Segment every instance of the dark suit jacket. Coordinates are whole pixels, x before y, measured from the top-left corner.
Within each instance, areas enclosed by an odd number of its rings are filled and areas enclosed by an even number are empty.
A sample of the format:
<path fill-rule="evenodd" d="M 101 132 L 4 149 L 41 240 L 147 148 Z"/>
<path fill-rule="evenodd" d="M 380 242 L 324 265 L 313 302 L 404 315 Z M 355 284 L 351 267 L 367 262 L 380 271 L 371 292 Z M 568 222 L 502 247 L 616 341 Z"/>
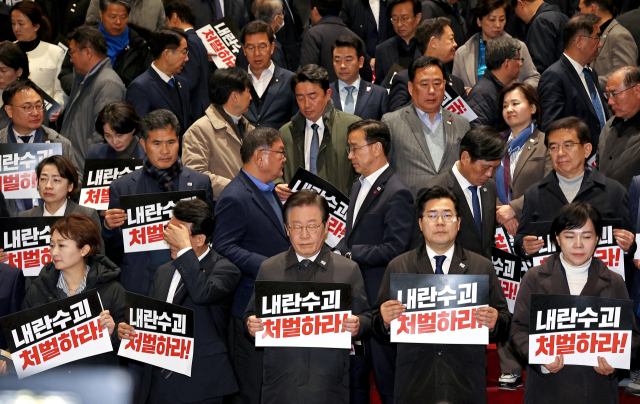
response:
<path fill-rule="evenodd" d="M 384 88 L 361 79 L 358 90 L 358 94 L 355 107 L 354 114 L 364 120 L 367 119 L 380 120 L 383 115 L 388 112 L 388 93 Z M 343 111 L 339 91 L 339 84 L 337 80 L 329 85 L 332 91 L 331 97 L 337 110 Z"/>
<path fill-rule="evenodd" d="M 254 283 L 261 264 L 265 260 L 288 249 L 290 245 L 288 237 L 285 232 L 284 225 L 278 218 L 275 212 L 263 194 L 242 169 L 239 173 L 224 189 L 217 200 L 215 208 L 216 226 L 212 242 L 213 248 L 237 266 L 242 273 L 242 278 L 234 296 L 231 314 L 237 317 L 243 318 L 245 310 L 253 292 Z M 279 202 L 277 194 L 274 189 L 271 194 Z"/>
<path fill-rule="evenodd" d="M 73 2 L 66 2 L 63 11 L 58 0 L 36 0 L 36 3 L 41 6 L 43 13 L 49 20 L 52 26 L 52 43 L 57 44 L 54 40 L 60 35 L 65 37 L 74 29 L 79 26 L 84 24 L 90 2 L 90 0 L 81 0 Z"/>
<path fill-rule="evenodd" d="M 262 396 L 262 403 L 295 403 L 316 402 L 319 393 L 323 396 L 320 402 L 333 403 L 349 403 L 349 375 L 350 351 L 345 349 L 319 348 L 297 348 L 273 347 L 264 349 L 264 356 Z M 371 329 L 371 313 L 365 294 L 362 276 L 356 263 L 331 252 L 328 246 L 323 245 L 316 260 L 308 264 L 316 269 L 309 282 L 330 283 L 344 283 L 351 284 L 352 294 L 352 314 L 358 316 L 360 320 L 359 332 L 353 339 L 358 341 L 369 337 Z M 287 281 L 298 281 L 298 271 L 301 267 L 294 249 L 289 250 L 266 260 L 261 266 L 256 280 Z M 253 293 L 244 315 L 245 325 L 249 316 L 256 315 L 255 296 Z"/>
<path fill-rule="evenodd" d="M 274 61 L 275 70 L 272 78 L 263 96 L 263 102 L 261 110 L 259 114 L 256 105 L 257 100 L 252 98 L 249 106 L 249 110 L 244 115 L 251 124 L 255 127 L 265 126 L 279 130 L 283 126 L 298 112 L 298 106 L 292 89 L 289 83 L 293 73 L 279 66 Z"/>
<path fill-rule="evenodd" d="M 404 343 L 397 345 L 396 374 L 394 392 L 395 403 L 436 404 L 443 402 L 452 403 L 486 403 L 486 345 L 434 344 L 416 344 Z M 489 275 L 489 305 L 498 311 L 498 317 L 494 330 L 488 334 L 492 340 L 503 340 L 507 337 L 511 318 L 502 288 L 496 275 L 492 262 L 483 257 L 464 249 L 457 242 L 448 274 Z M 388 265 L 376 304 L 373 310 L 373 331 L 375 336 L 383 340 L 389 341 L 390 337 L 385 330 L 384 322 L 380 312 L 380 306 L 390 299 L 390 277 L 391 273 L 410 274 L 434 274 L 424 242 L 419 247 L 397 257 Z"/>
<path fill-rule="evenodd" d="M 116 159 L 117 157 L 116 151 L 107 143 L 102 144 L 94 146 L 89 152 L 87 159 Z M 135 138 L 131 141 L 136 141 L 136 145 L 130 157 L 128 158 L 135 159 L 143 159 L 146 155 L 144 150 L 137 137 L 133 137 Z"/>
<path fill-rule="evenodd" d="M 354 213 L 356 201 L 361 188 L 361 182 L 357 180 L 352 188 L 347 216 L 346 234 L 335 248 L 343 255 L 349 251 L 352 255 L 351 259 L 357 263 L 362 271 L 368 300 L 371 306 L 375 303 L 379 289 L 386 267 L 391 260 L 409 249 L 416 223 L 413 204 L 413 197 L 407 184 L 389 166 L 376 180 L 362 203 L 354 224 Z"/>
<path fill-rule="evenodd" d="M 526 25 L 526 34 L 524 41 L 531 55 L 534 64 L 540 75 L 563 55 L 564 48 L 563 43 L 563 30 L 568 19 L 567 15 L 563 14 L 558 6 L 546 3 L 542 3 L 530 21 Z"/>
<path fill-rule="evenodd" d="M 388 111 L 393 112 L 410 104 L 412 101 L 408 88 L 409 79 L 408 70 L 404 70 L 394 76 L 391 84 L 391 88 L 389 94 L 389 106 Z M 464 87 L 464 82 L 459 77 L 449 74 L 448 75 L 447 79 L 450 86 L 464 99 L 466 99 L 466 91 Z"/>
<path fill-rule="evenodd" d="M 379 20 L 377 25 L 368 0 L 344 0 L 340 17 L 352 31 L 366 42 L 366 50 L 368 54 L 374 55 L 376 46 L 391 37 L 395 35 L 391 22 L 387 15 L 386 2 L 380 2 L 379 11 Z"/>
<path fill-rule="evenodd" d="M 10 214 L 7 207 L 6 201 L 2 192 L 1 190 L 0 193 L 0 218 L 6 217 L 10 217 Z"/>
<path fill-rule="evenodd" d="M 631 34 L 638 48 L 640 49 L 640 24 L 637 22 L 640 21 L 640 9 L 634 9 L 618 16 L 616 19 L 618 23 L 628 30 Z M 640 65 L 640 51 L 637 63 Z"/>
<path fill-rule="evenodd" d="M 151 254 L 159 253 L 157 251 L 147 252 L 124 253 L 122 258 L 120 282 L 127 291 L 144 295 L 148 295 L 150 291 L 150 285 L 153 281 L 157 267 L 152 266 Z M 120 209 L 119 196 L 124 195 L 132 195 L 158 193 L 162 192 L 158 185 L 146 172 L 143 168 L 119 178 L 111 183 L 109 190 L 109 209 Z M 174 182 L 176 191 L 185 191 L 202 189 L 206 191 L 206 201 L 213 209 L 213 193 L 210 180 L 208 176 L 185 167 Z M 115 248 L 123 247 L 123 238 L 121 228 L 109 230 L 105 226 L 102 230 L 102 234 L 105 241 Z"/>
<path fill-rule="evenodd" d="M 25 295 L 25 278 L 21 269 L 10 266 L 4 263 L 0 263 L 0 317 L 15 313 L 21 310 L 22 303 Z M 0 333 L 0 349 L 7 350 L 7 344 L 3 333 Z"/>
<path fill-rule="evenodd" d="M 189 52 L 188 59 L 181 74 L 187 81 L 190 96 L 191 114 L 191 118 L 194 122 L 198 119 L 203 116 L 210 103 L 208 88 L 209 80 L 213 70 L 213 63 L 209 61 L 207 51 L 202 41 L 198 36 L 195 29 L 191 29 L 186 32 L 188 36 L 187 43 Z M 188 129 L 184 128 L 183 132 Z"/>
<path fill-rule="evenodd" d="M 376 61 L 375 66 L 376 80 L 376 84 L 381 84 L 394 64 L 400 64 L 399 59 L 398 48 L 403 45 L 399 42 L 404 40 L 396 35 L 379 44 L 376 48 L 375 57 Z M 422 55 L 416 43 L 414 59 L 418 58 Z M 402 66 L 404 67 L 408 69 L 408 66 Z"/>
<path fill-rule="evenodd" d="M 199 262 L 193 248 L 176 259 L 159 267 L 154 281 L 151 297 L 166 302 L 174 273 L 178 271 L 182 276 L 173 299 L 173 303 L 193 310 L 195 315 L 193 364 L 190 377 L 174 372 L 161 382 L 160 389 L 175 392 L 182 402 L 198 402 L 237 392 L 238 388 L 227 353 L 227 331 L 232 294 L 240 279 L 240 271 L 227 260 L 212 250 Z M 151 382 L 151 365 L 146 364 L 141 394 L 147 396 Z M 142 402 L 147 401 L 144 396 Z"/>
<path fill-rule="evenodd" d="M 461 222 L 457 242 L 465 249 L 483 256 L 491 260 L 492 248 L 495 244 L 495 220 L 496 202 L 497 194 L 495 180 L 489 179 L 484 185 L 480 186 L 480 201 L 482 213 L 482 236 L 479 232 L 472 213 L 472 208 L 468 203 L 463 191 L 452 170 L 450 169 L 444 173 L 440 174 L 429 181 L 424 189 L 420 190 L 418 194 L 420 194 L 428 188 L 438 185 L 445 187 L 452 191 L 458 198 L 460 202 L 460 211 L 458 215 Z"/>
<path fill-rule="evenodd" d="M 127 89 L 126 96 L 126 101 L 133 106 L 138 114 L 142 117 L 153 111 L 161 109 L 166 109 L 171 111 L 175 114 L 179 121 L 181 126 L 180 137 L 193 122 L 191 112 L 188 80 L 179 75 L 174 75 L 174 79 L 182 104 L 181 110 L 174 103 L 170 92 L 170 88 L 150 65 L 146 72 L 141 75 L 131 82 Z"/>
<path fill-rule="evenodd" d="M 584 121 L 590 127 L 593 148 L 592 155 L 596 152 L 600 134 L 602 129 L 589 95 L 578 74 L 567 57 L 563 55 L 560 59 L 549 67 L 542 75 L 539 82 L 538 91 L 541 100 L 544 114 L 540 130 L 545 131 L 551 123 L 563 117 L 574 116 Z M 591 69 L 591 76 L 597 89 L 605 116 L 606 121 L 610 115 L 607 102 L 598 83 L 598 74 Z"/>
<path fill-rule="evenodd" d="M 487 69 L 484 75 L 471 90 L 468 95 L 466 100 L 469 106 L 476 114 L 479 117 L 471 122 L 472 126 L 485 125 L 491 126 L 497 130 L 501 130 L 498 108 L 496 102 L 498 96 L 504 85 Z"/>
<path fill-rule="evenodd" d="M 193 7 L 196 15 L 196 23 L 195 28 L 196 30 L 221 18 L 216 16 L 214 3 L 209 0 L 189 0 Z M 224 0 L 224 15 L 231 17 L 239 31 L 250 21 L 248 13 L 243 0 Z"/>

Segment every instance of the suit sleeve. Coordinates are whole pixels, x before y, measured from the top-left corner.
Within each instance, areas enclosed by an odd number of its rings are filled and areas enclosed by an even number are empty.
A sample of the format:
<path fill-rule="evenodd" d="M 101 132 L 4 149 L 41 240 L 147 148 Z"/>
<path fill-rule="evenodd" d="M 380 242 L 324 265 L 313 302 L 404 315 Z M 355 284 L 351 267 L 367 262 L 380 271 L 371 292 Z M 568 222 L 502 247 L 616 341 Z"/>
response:
<path fill-rule="evenodd" d="M 374 336 L 379 340 L 383 342 L 390 343 L 390 335 L 384 324 L 384 321 L 380 311 L 380 308 L 382 304 L 390 300 L 390 274 L 393 273 L 394 264 L 393 260 L 387 267 L 381 285 L 376 302 L 372 310 L 372 331 Z"/>
<path fill-rule="evenodd" d="M 524 198 L 521 219 L 519 223 L 516 235 L 514 241 L 514 247 L 516 254 L 522 256 L 520 257 L 528 258 L 528 255 L 524 252 L 523 247 L 523 238 L 527 236 L 531 235 L 531 223 L 532 219 L 531 214 L 531 206 L 528 206 L 527 202 L 529 198 L 532 198 L 532 194 L 527 191 L 523 197 Z"/>
<path fill-rule="evenodd" d="M 566 96 L 562 82 L 562 78 L 558 76 L 555 72 L 548 70 L 541 76 L 539 84 L 538 91 L 542 104 L 544 114 L 540 130 L 544 132 L 551 123 L 565 116 L 564 109 L 566 101 Z"/>
<path fill-rule="evenodd" d="M 142 87 L 139 82 L 134 80 L 129 86 L 126 92 L 126 102 L 132 105 L 138 114 L 142 117 L 148 114 L 151 108 L 148 95 Z"/>
<path fill-rule="evenodd" d="M 348 263 L 350 264 L 354 264 L 355 269 L 352 269 L 352 277 L 351 281 L 352 289 L 352 314 L 358 316 L 360 323 L 359 331 L 355 337 L 352 337 L 353 340 L 358 340 L 367 339 L 371 335 L 372 321 L 372 314 L 368 303 L 361 272 L 358 266 L 354 263 Z"/>
<path fill-rule="evenodd" d="M 386 89 L 382 89 L 383 91 L 381 92 L 382 96 L 381 105 L 381 109 L 380 118 L 389 111 L 389 95 Z"/>
<path fill-rule="evenodd" d="M 389 104 L 388 111 L 393 112 L 409 104 L 411 100 L 411 96 L 408 89 L 408 84 L 403 81 L 397 79 L 392 81 L 392 82 L 389 94 Z"/>
<path fill-rule="evenodd" d="M 555 28 L 552 22 L 538 18 L 534 22 L 530 28 L 530 32 L 527 33 L 527 36 L 535 39 L 529 42 L 528 47 L 529 51 L 532 56 L 532 60 L 538 72 L 544 72 L 547 68 L 558 60 L 555 53 L 556 49 L 555 44 L 549 44 L 550 34 L 555 33 Z M 558 35 L 563 36 L 561 31 Z"/>
<path fill-rule="evenodd" d="M 109 242 L 113 247 L 123 247 L 123 239 L 121 227 L 116 228 L 109 230 L 106 225 L 102 227 L 102 235 L 104 240 Z M 112 181 L 112 183 L 109 188 L 109 204 L 108 209 L 120 209 L 119 197 L 119 193 L 117 188 Z"/>
<path fill-rule="evenodd" d="M 211 305 L 216 304 L 233 294 L 241 278 L 241 274 L 237 267 L 227 260 L 218 260 L 214 268 L 207 274 L 203 269 L 193 248 L 174 260 L 173 264 L 179 272 L 183 280 L 191 298 L 196 305 Z"/>
<path fill-rule="evenodd" d="M 611 70 L 607 74 L 599 75 L 599 83 L 601 89 L 605 89 L 608 79 L 616 69 L 625 66 L 636 66 L 638 58 L 638 49 L 634 39 L 626 29 L 613 38 L 610 38 L 612 46 L 611 45 L 609 56 L 611 59 Z"/>
<path fill-rule="evenodd" d="M 318 32 L 314 32 L 310 30 L 306 32 L 303 38 L 301 49 L 300 66 L 305 66 L 309 64 L 315 64 L 319 65 L 320 61 L 320 55 L 321 49 L 319 41 L 322 39 L 316 37 Z"/>
<path fill-rule="evenodd" d="M 479 91 L 473 91 L 476 89 L 472 89 L 466 100 L 469 106 L 478 117 L 478 118 L 472 121 L 473 126 L 484 125 L 492 126 L 493 122 L 493 117 L 495 114 L 495 100 L 491 100 L 486 94 Z"/>
<path fill-rule="evenodd" d="M 524 42 L 520 42 L 521 48 L 521 56 L 524 60 L 520 72 L 519 77 L 519 81 L 524 82 L 531 85 L 535 89 L 537 89 L 539 82 L 540 78 L 540 74 L 537 70 L 527 46 Z"/>

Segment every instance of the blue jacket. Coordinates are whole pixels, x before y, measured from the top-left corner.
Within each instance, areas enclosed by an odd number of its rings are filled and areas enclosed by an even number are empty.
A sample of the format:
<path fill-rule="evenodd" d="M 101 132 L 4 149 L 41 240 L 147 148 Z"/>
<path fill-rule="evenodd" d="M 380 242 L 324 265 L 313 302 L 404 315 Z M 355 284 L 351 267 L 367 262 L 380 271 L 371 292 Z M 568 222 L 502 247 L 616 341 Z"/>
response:
<path fill-rule="evenodd" d="M 354 114 L 364 120 L 369 119 L 380 120 L 383 115 L 388 112 L 388 93 L 384 88 L 366 81 L 361 78 L 358 90 Z M 341 103 L 339 88 L 339 82 L 337 81 L 330 84 L 330 88 L 332 91 L 331 97 L 337 110 L 343 111 L 343 107 Z"/>

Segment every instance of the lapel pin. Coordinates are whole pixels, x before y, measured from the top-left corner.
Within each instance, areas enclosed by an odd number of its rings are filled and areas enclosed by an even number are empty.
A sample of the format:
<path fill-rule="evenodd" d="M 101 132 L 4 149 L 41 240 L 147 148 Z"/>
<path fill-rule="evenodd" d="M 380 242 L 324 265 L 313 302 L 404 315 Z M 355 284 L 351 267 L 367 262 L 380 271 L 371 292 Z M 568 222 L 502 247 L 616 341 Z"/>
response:
<path fill-rule="evenodd" d="M 369 85 L 366 90 L 368 92 L 372 91 L 371 90 L 371 88 Z"/>
<path fill-rule="evenodd" d="M 191 187 L 192 186 L 192 182 L 188 182 L 187 185 L 187 186 Z"/>
<path fill-rule="evenodd" d="M 275 81 L 276 83 L 279 82 L 279 79 L 276 79 Z"/>
<path fill-rule="evenodd" d="M 326 265 L 326 262 L 324 261 L 320 261 L 322 265 Z"/>
<path fill-rule="evenodd" d="M 482 189 L 484 193 L 485 192 L 486 194 L 487 190 L 487 189 L 483 187 Z"/>
<path fill-rule="evenodd" d="M 532 148 L 529 146 L 528 149 L 529 150 Z"/>
<path fill-rule="evenodd" d="M 377 190 L 380 191 L 381 189 L 381 187 L 378 187 Z"/>
<path fill-rule="evenodd" d="M 535 142 L 534 139 L 529 139 L 530 142 L 533 143 Z"/>
<path fill-rule="evenodd" d="M 178 82 L 178 85 L 181 90 L 181 84 L 182 83 Z"/>
<path fill-rule="evenodd" d="M 463 268 L 465 268 L 465 264 L 461 263 L 460 262 L 460 267 Z"/>

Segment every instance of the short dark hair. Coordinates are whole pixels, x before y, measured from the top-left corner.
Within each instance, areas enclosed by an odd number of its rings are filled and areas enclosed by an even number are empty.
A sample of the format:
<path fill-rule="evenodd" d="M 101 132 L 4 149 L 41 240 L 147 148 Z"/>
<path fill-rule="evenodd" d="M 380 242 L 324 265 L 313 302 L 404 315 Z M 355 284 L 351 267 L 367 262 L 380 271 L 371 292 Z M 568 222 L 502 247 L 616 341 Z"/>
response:
<path fill-rule="evenodd" d="M 120 101 L 113 101 L 105 106 L 100 112 L 96 120 L 95 129 L 104 139 L 104 125 L 108 124 L 116 134 L 126 134 L 134 131 L 134 134 L 140 130 L 140 119 L 138 114 L 130 104 Z"/>
<path fill-rule="evenodd" d="M 322 223 L 326 226 L 329 216 L 329 205 L 325 198 L 319 194 L 314 190 L 307 189 L 305 190 L 301 190 L 294 193 L 289 197 L 283 207 L 283 211 L 282 213 L 285 225 L 288 225 L 288 214 L 291 209 L 304 206 L 315 206 L 319 208 L 321 212 Z"/>
<path fill-rule="evenodd" d="M 336 48 L 344 47 L 349 48 L 355 49 L 357 57 L 359 58 L 364 56 L 364 51 L 362 43 L 359 39 L 352 36 L 340 36 L 332 46 L 331 51 L 332 57 Z"/>
<path fill-rule="evenodd" d="M 505 9 L 506 18 L 508 19 L 510 14 L 511 6 L 508 0 L 480 0 L 476 6 L 473 10 L 472 15 L 472 19 L 471 28 L 473 32 L 477 32 L 481 31 L 477 24 L 477 19 L 481 19 L 487 16 L 495 10 L 501 8 Z"/>
<path fill-rule="evenodd" d="M 180 47 L 182 39 L 187 40 L 187 34 L 181 29 L 173 27 L 165 27 L 157 30 L 152 33 L 149 43 L 149 46 L 153 59 L 156 60 L 161 56 L 165 49 L 169 49 L 174 50 Z"/>
<path fill-rule="evenodd" d="M 2 95 L 2 100 L 5 105 L 11 105 L 15 96 L 18 92 L 30 89 L 33 89 L 42 99 L 43 97 L 42 91 L 34 82 L 29 79 L 25 80 L 15 81 L 9 84 L 3 92 Z"/>
<path fill-rule="evenodd" d="M 127 0 L 100 0 L 99 3 L 100 11 L 104 14 L 107 10 L 109 5 L 112 4 L 120 5 L 126 8 L 128 14 L 129 13 L 131 12 L 131 3 Z"/>
<path fill-rule="evenodd" d="M 447 76 L 446 76 L 444 64 L 438 59 L 434 57 L 428 56 L 421 56 L 413 61 L 410 66 L 409 71 L 409 79 L 411 83 L 415 78 L 417 70 L 422 68 L 426 68 L 430 66 L 436 66 L 442 73 L 445 80 Z"/>
<path fill-rule="evenodd" d="M 249 163 L 256 149 L 270 149 L 276 141 L 281 140 L 281 135 L 279 131 L 275 129 L 267 127 L 260 127 L 248 133 L 243 138 L 243 142 L 240 149 L 241 156 L 243 164 Z"/>
<path fill-rule="evenodd" d="M 142 137 L 145 141 L 149 138 L 149 133 L 154 130 L 163 129 L 169 127 L 174 130 L 177 138 L 180 138 L 179 134 L 181 129 L 178 119 L 171 111 L 164 109 L 161 109 L 150 112 L 141 119 L 140 130 Z"/>
<path fill-rule="evenodd" d="M 506 36 L 503 36 L 492 39 L 486 43 L 485 62 L 487 70 L 492 71 L 499 70 L 507 59 L 512 59 L 516 58 L 521 50 L 520 42 L 514 38 Z"/>
<path fill-rule="evenodd" d="M 617 69 L 612 73 L 616 73 L 620 72 L 623 73 L 623 85 L 628 88 L 635 85 L 640 84 L 640 68 L 633 66 L 625 66 Z"/>
<path fill-rule="evenodd" d="M 270 43 L 273 43 L 275 36 L 273 31 L 269 24 L 262 21 L 257 21 L 252 21 L 245 25 L 242 30 L 240 36 L 240 41 L 243 46 L 247 36 L 262 33 L 266 34 Z"/>
<path fill-rule="evenodd" d="M 193 7 L 189 1 L 185 0 L 171 0 L 165 4 L 165 14 L 167 18 L 171 18 L 174 13 L 176 14 L 179 20 L 190 25 L 195 26 L 196 24 L 196 16 L 195 11 Z"/>
<path fill-rule="evenodd" d="M 247 71 L 247 70 L 236 66 L 233 66 L 222 69 L 217 69 L 212 73 L 209 84 L 209 95 L 210 101 L 214 104 L 223 105 L 226 103 L 233 92 L 243 93 L 252 86 L 251 80 Z"/>
<path fill-rule="evenodd" d="M 523 94 L 528 103 L 536 106 L 536 111 L 532 117 L 536 122 L 537 125 L 540 125 L 542 121 L 543 112 L 540 98 L 536 91 L 530 84 L 523 82 L 523 83 L 515 81 L 502 88 L 496 100 L 499 120 L 501 127 L 506 127 L 507 125 L 502 114 L 504 101 L 507 94 L 518 89 Z"/>
<path fill-rule="evenodd" d="M 414 16 L 422 12 L 422 7 L 421 0 L 389 0 L 386 7 L 388 17 L 390 17 L 394 7 L 400 4 L 405 3 L 412 3 Z"/>
<path fill-rule="evenodd" d="M 388 157 L 391 145 L 391 136 L 389 128 L 385 123 L 371 119 L 363 120 L 351 124 L 348 128 L 348 134 L 356 130 L 362 130 L 365 134 L 366 142 L 370 144 L 380 142 L 382 146 L 385 157 Z"/>
<path fill-rule="evenodd" d="M 456 215 L 458 215 L 460 211 L 460 202 L 457 196 L 448 188 L 438 185 L 420 190 L 417 196 L 416 201 L 416 213 L 418 220 L 423 216 L 425 207 L 427 202 L 431 200 L 440 199 L 444 198 L 449 199 L 453 202 Z"/>
<path fill-rule="evenodd" d="M 593 224 L 596 236 L 601 240 L 603 226 L 602 221 L 602 217 L 598 210 L 591 204 L 584 202 L 574 202 L 562 207 L 557 215 L 554 219 L 551 226 L 550 235 L 551 242 L 558 246 L 557 237 L 562 231 L 582 228 L 590 219 Z"/>
<path fill-rule="evenodd" d="M 95 222 L 87 215 L 80 213 L 72 213 L 57 220 L 50 228 L 50 235 L 57 231 L 66 239 L 75 241 L 77 249 L 80 249 L 86 245 L 90 245 L 90 251 L 84 256 L 85 263 L 89 261 L 89 258 L 99 254 L 102 241 L 101 239 L 100 230 Z"/>
<path fill-rule="evenodd" d="M 575 130 L 578 138 L 581 144 L 591 143 L 591 134 L 590 129 L 588 125 L 578 118 L 574 117 L 566 117 L 555 121 L 548 126 L 546 131 L 544 143 L 548 148 L 548 140 L 550 135 L 554 132 L 560 130 Z"/>
<path fill-rule="evenodd" d="M 252 12 L 257 20 L 262 21 L 270 25 L 275 16 L 283 12 L 283 0 L 255 0 L 252 5 Z"/>
<path fill-rule="evenodd" d="M 597 8 L 601 11 L 605 12 L 607 11 L 613 14 L 615 10 L 615 6 L 612 0 L 584 0 L 584 4 L 586 8 L 587 7 L 593 4 L 595 4 Z"/>
<path fill-rule="evenodd" d="M 579 14 L 569 19 L 565 25 L 563 31 L 563 46 L 565 50 L 569 47 L 572 42 L 577 35 L 585 33 L 589 35 L 593 34 L 595 24 L 599 23 L 599 17 L 593 14 Z"/>
<path fill-rule="evenodd" d="M 2 41 L 0 44 L 0 63 L 16 71 L 22 68 L 22 74 L 17 80 L 24 80 L 28 79 L 30 74 L 28 57 L 24 51 L 15 43 L 8 41 Z"/>
<path fill-rule="evenodd" d="M 472 128 L 468 131 L 460 141 L 459 150 L 459 156 L 461 157 L 463 152 L 467 152 L 471 158 L 471 163 L 478 160 L 493 161 L 501 160 L 505 155 L 507 151 L 507 141 L 495 128 L 485 125 L 480 125 Z"/>
<path fill-rule="evenodd" d="M 330 15 L 339 16 L 342 9 L 343 4 L 343 0 L 311 0 L 311 9 L 316 8 L 320 16 L 325 16 Z"/>
<path fill-rule="evenodd" d="M 9 15 L 11 16 L 12 12 L 16 10 L 22 13 L 30 20 L 33 25 L 41 25 L 37 31 L 37 37 L 41 40 L 47 42 L 51 40 L 52 32 L 52 27 L 49 19 L 43 15 L 42 7 L 34 1 L 23 2 L 21 1 L 16 3 L 11 7 Z"/>
<path fill-rule="evenodd" d="M 107 55 L 108 47 L 105 37 L 99 29 L 95 27 L 86 25 L 82 25 L 73 30 L 69 35 L 70 40 L 74 40 L 80 50 L 87 48 L 91 48 L 93 52 L 100 56 L 104 57 Z"/>
<path fill-rule="evenodd" d="M 438 18 L 425 19 L 419 23 L 416 29 L 414 37 L 416 40 L 420 51 L 423 56 L 426 52 L 428 45 L 432 37 L 440 39 L 445 32 L 445 27 L 451 27 L 451 20 L 444 17 L 436 17 Z"/>
<path fill-rule="evenodd" d="M 310 82 L 319 85 L 323 90 L 326 93 L 329 88 L 329 76 L 327 70 L 320 66 L 314 64 L 310 64 L 305 66 L 298 69 L 294 74 L 291 79 L 290 83 L 292 90 L 295 95 L 295 88 L 297 84 L 304 82 Z"/>
<path fill-rule="evenodd" d="M 178 201 L 173 208 L 173 216 L 178 220 L 191 224 L 191 235 L 205 235 L 207 244 L 209 244 L 213 235 L 215 228 L 215 217 L 213 212 L 207 203 L 200 199 L 194 198 L 196 199 Z"/>
<path fill-rule="evenodd" d="M 59 155 L 54 155 L 41 160 L 40 162 L 36 167 L 36 177 L 39 179 L 42 172 L 45 166 L 50 165 L 54 166 L 59 172 L 60 176 L 68 180 L 70 184 L 74 184 L 72 190 L 68 193 L 67 197 L 76 195 L 79 191 L 79 178 L 77 170 L 71 161 L 66 157 Z"/>

